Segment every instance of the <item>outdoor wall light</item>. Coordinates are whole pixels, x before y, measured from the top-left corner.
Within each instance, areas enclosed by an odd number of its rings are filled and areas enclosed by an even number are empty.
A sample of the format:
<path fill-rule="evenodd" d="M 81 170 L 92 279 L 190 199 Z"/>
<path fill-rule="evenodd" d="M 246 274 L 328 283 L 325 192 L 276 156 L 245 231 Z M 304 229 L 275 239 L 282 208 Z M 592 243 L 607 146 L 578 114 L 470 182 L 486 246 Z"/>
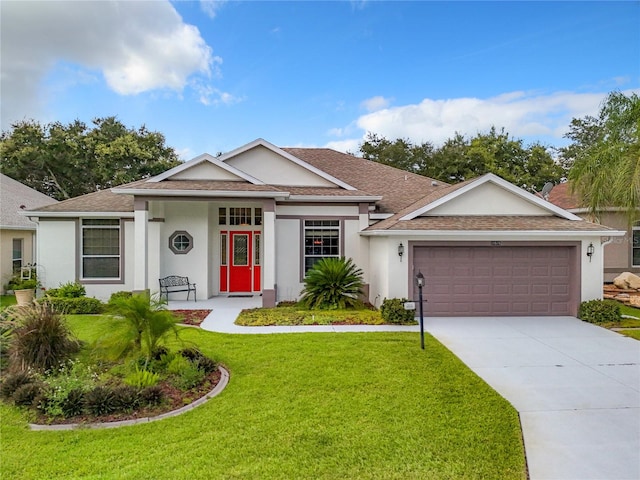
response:
<path fill-rule="evenodd" d="M 402 261 L 402 256 L 403 258 L 405 248 L 404 247 L 404 246 L 402 242 L 398 245 L 398 254 L 400 258 L 400 261 Z"/>
<path fill-rule="evenodd" d="M 588 247 L 587 248 L 586 255 L 588 256 L 590 263 L 595 250 L 593 243 L 590 243 Z"/>

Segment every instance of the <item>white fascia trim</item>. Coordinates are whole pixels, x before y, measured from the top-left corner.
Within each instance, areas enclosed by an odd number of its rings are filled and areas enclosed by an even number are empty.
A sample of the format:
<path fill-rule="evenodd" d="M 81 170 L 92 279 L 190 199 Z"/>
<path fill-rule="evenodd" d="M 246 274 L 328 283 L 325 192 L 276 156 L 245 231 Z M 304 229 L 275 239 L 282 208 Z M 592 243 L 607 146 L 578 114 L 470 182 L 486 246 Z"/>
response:
<path fill-rule="evenodd" d="M 342 202 L 352 202 L 350 203 L 359 202 L 357 203 L 366 202 L 373 202 L 381 200 L 383 196 L 332 196 L 310 195 L 290 195 L 288 199 L 290 201 L 315 202 L 325 202 L 329 203 Z"/>
<path fill-rule="evenodd" d="M 289 192 L 271 191 L 223 191 L 201 190 L 172 190 L 150 189 L 120 189 L 116 188 L 111 190 L 113 193 L 135 195 L 150 197 L 223 197 L 227 198 L 231 197 L 252 198 L 289 198 Z"/>
<path fill-rule="evenodd" d="M 399 219 L 402 220 L 411 220 L 455 198 L 488 182 L 493 183 L 526 200 L 537 205 L 544 209 L 553 213 L 556 215 L 569 220 L 584 220 L 574 214 L 536 196 L 516 186 L 494 174 L 488 173 L 451 193 L 412 212 Z"/>
<path fill-rule="evenodd" d="M 23 230 L 30 231 L 35 231 L 37 228 L 35 224 L 26 226 L 4 225 L 0 225 L 0 230 L 14 230 L 19 231 Z"/>
<path fill-rule="evenodd" d="M 524 240 L 532 238 L 547 237 L 591 237 L 614 236 L 623 236 L 627 233 L 623 231 L 530 231 L 523 230 L 519 231 L 495 231 L 491 230 L 487 231 L 433 230 L 374 230 L 358 232 L 363 236 L 398 236 L 425 237 L 437 239 L 440 237 L 448 237 L 452 236 L 461 237 L 489 237 L 496 240 L 505 239 L 519 239 Z"/>
<path fill-rule="evenodd" d="M 391 213 L 372 213 L 368 216 L 373 220 L 383 220 L 391 217 L 395 214 Z"/>
<path fill-rule="evenodd" d="M 272 144 L 261 138 L 259 138 L 251 142 L 219 157 L 218 160 L 224 162 L 233 157 L 245 152 L 258 146 L 262 146 L 298 165 L 323 178 L 347 190 L 357 190 L 356 188 L 321 170 L 286 152 L 280 148 Z"/>
<path fill-rule="evenodd" d="M 45 212 L 31 211 L 27 213 L 29 217 L 48 218 L 58 217 L 63 218 L 80 218 L 78 217 L 87 218 L 105 217 L 114 218 L 134 218 L 134 212 L 62 212 Z"/>
<path fill-rule="evenodd" d="M 223 162 L 218 158 L 214 157 L 208 153 L 204 153 L 186 162 L 147 180 L 150 183 L 156 183 L 170 178 L 176 174 L 186 170 L 204 162 L 208 162 L 236 176 L 253 184 L 260 185 L 264 185 L 264 182 L 257 179 L 234 167 Z"/>

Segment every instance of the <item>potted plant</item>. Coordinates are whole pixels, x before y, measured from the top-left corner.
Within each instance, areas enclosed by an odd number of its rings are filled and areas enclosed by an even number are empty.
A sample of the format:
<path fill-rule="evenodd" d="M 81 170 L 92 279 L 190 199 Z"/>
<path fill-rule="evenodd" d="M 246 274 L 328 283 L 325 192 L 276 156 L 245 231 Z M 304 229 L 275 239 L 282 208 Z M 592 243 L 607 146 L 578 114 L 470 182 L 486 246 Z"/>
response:
<path fill-rule="evenodd" d="M 35 296 L 35 290 L 39 285 L 39 284 L 34 266 L 23 267 L 22 271 L 15 274 L 8 283 L 7 288 L 9 290 L 13 290 L 18 305 L 29 305 L 33 300 Z"/>

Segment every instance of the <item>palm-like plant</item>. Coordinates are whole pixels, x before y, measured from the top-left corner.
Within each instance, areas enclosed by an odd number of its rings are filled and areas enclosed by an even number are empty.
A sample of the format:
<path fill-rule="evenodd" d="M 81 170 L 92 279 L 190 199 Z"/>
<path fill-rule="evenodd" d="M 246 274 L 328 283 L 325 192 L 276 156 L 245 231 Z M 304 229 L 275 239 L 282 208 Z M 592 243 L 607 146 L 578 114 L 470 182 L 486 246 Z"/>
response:
<path fill-rule="evenodd" d="M 103 345 L 115 358 L 121 358 L 136 352 L 142 353 L 148 363 L 162 341 L 172 335 L 178 338 L 177 320 L 173 313 L 167 310 L 164 303 L 156 298 L 152 298 L 143 294 L 123 298 L 118 298 L 113 300 L 110 305 L 110 313 L 125 319 L 124 328 L 116 331 L 103 341 Z"/>
<path fill-rule="evenodd" d="M 301 302 L 309 308 L 326 309 L 341 309 L 357 306 L 360 302 L 359 298 L 363 293 L 362 270 L 355 265 L 352 260 L 343 258 L 326 258 L 319 260 L 307 274 L 305 281 L 305 287 L 302 292 Z"/>

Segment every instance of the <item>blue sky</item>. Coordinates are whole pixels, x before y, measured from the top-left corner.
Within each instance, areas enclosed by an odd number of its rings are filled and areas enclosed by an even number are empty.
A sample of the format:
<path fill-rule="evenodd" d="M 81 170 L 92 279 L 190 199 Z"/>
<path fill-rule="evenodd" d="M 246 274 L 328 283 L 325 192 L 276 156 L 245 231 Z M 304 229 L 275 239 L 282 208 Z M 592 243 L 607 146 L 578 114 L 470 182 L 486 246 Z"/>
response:
<path fill-rule="evenodd" d="M 640 92 L 640 2 L 384 2 L 380 1 L 324 2 L 149 2 L 2 2 L 2 79 L 1 116 L 3 130 L 15 121 L 32 117 L 42 122 L 82 120 L 114 115 L 130 127 L 146 126 L 165 134 L 168 143 L 187 159 L 204 152 L 228 151 L 260 137 L 280 146 L 326 146 L 354 153 L 368 130 L 392 139 L 400 137 L 439 144 L 457 132 L 471 136 L 494 125 L 529 143 L 537 141 L 559 147 L 567 142 L 562 138 L 572 118 L 595 113 L 608 91 Z"/>

